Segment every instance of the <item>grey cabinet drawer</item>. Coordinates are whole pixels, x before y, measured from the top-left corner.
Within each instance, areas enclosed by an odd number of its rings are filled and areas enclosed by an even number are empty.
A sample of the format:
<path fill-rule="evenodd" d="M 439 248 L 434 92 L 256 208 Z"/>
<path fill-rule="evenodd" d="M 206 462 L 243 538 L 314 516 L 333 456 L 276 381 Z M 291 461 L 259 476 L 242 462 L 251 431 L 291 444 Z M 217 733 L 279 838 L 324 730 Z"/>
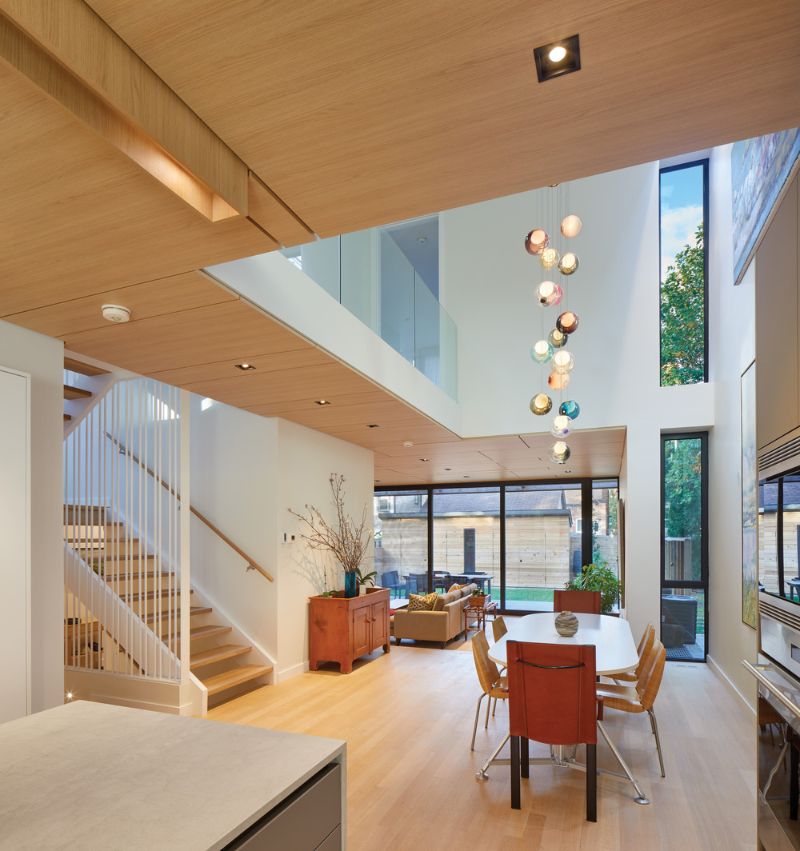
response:
<path fill-rule="evenodd" d="M 342 816 L 341 810 L 342 770 L 340 764 L 331 764 L 308 781 L 285 800 L 225 847 L 225 851 L 241 850 L 246 851 L 315 851 L 320 848 L 324 851 L 341 847 L 341 836 L 340 827 Z"/>

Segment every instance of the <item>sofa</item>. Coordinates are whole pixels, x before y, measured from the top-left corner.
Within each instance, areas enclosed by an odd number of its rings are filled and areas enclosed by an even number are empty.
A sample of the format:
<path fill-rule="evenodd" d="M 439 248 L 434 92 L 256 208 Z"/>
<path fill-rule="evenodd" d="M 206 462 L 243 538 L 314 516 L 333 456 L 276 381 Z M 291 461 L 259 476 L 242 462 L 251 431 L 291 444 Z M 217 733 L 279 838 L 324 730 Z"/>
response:
<path fill-rule="evenodd" d="M 478 586 L 474 584 L 470 584 L 460 589 L 448 593 L 442 596 L 443 608 L 438 611 L 409 611 L 405 609 L 396 610 L 393 619 L 393 634 L 397 645 L 404 639 L 437 642 L 444 648 L 449 641 L 463 633 L 463 611 L 469 602 L 472 593 Z"/>

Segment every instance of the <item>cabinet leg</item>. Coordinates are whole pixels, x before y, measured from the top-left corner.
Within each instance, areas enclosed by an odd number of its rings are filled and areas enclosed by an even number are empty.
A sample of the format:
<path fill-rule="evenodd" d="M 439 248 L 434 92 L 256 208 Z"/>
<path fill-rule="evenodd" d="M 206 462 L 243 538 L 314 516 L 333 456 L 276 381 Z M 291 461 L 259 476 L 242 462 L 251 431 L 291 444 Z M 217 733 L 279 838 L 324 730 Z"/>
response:
<path fill-rule="evenodd" d="M 319 667 L 319 661 L 315 660 L 309 662 L 309 669 L 312 671 L 317 671 Z"/>
<path fill-rule="evenodd" d="M 383 645 L 383 651 L 388 654 L 390 651 L 390 645 L 387 641 L 387 643 Z"/>
<path fill-rule="evenodd" d="M 340 672 L 348 674 L 352 672 L 352 660 L 347 662 L 340 662 Z"/>

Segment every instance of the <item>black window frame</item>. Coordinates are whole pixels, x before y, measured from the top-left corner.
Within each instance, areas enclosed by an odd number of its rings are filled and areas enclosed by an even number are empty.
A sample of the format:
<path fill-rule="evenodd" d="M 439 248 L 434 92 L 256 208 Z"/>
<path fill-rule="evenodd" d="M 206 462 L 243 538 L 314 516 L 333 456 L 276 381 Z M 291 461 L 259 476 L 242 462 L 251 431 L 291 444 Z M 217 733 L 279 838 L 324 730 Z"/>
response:
<path fill-rule="evenodd" d="M 703 273 L 704 281 L 703 300 L 704 304 L 703 361 L 704 372 L 703 381 L 698 383 L 709 383 L 709 246 L 710 242 L 709 213 L 709 158 L 699 159 L 663 167 L 659 169 L 658 199 L 658 215 L 659 237 L 658 267 L 659 295 L 658 301 L 659 319 L 659 354 L 658 363 L 659 387 L 676 386 L 692 386 L 687 384 L 679 385 L 663 385 L 662 380 L 662 330 L 661 299 L 663 282 L 661 274 L 662 242 L 662 213 L 661 192 L 662 178 L 664 174 L 700 166 L 703 168 L 703 207 L 704 249 L 703 253 L 704 267 Z"/>
<path fill-rule="evenodd" d="M 499 540 L 500 578 L 499 594 L 493 593 L 493 599 L 499 602 L 500 614 L 521 615 L 533 614 L 541 610 L 511 609 L 506 609 L 506 489 L 524 486 L 554 485 L 559 486 L 581 486 L 581 547 L 582 565 L 591 563 L 593 554 L 592 497 L 594 483 L 613 483 L 619 488 L 619 476 L 569 478 L 516 480 L 512 482 L 504 481 L 480 481 L 456 482 L 419 485 L 382 485 L 374 487 L 374 496 L 389 492 L 398 493 L 406 491 L 420 493 L 427 492 L 427 567 L 428 587 L 433 589 L 434 557 L 434 491 L 494 488 L 499 489 L 499 508 L 500 536 Z M 620 569 L 623 559 L 620 553 Z"/>
<path fill-rule="evenodd" d="M 704 603 L 704 654 L 702 659 L 684 658 L 675 661 L 705 663 L 708 657 L 710 640 L 709 610 L 709 510 L 708 429 L 695 431 L 661 433 L 660 458 L 660 563 L 659 608 L 660 625 L 663 624 L 662 607 L 662 596 L 665 588 L 702 590 Z M 665 539 L 666 513 L 665 448 L 667 441 L 682 440 L 695 440 L 700 438 L 701 469 L 701 580 L 666 580 L 666 552 Z M 669 649 L 666 656 L 669 660 Z"/>

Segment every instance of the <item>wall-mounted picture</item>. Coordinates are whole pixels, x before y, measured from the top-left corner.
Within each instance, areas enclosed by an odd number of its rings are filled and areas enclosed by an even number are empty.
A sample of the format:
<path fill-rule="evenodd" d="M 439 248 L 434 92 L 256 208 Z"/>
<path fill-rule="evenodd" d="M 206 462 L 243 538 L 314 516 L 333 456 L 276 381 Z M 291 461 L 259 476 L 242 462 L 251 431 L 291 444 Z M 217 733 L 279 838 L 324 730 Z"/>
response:
<path fill-rule="evenodd" d="M 734 284 L 739 283 L 759 242 L 772 210 L 779 198 L 800 154 L 800 127 L 739 142 L 733 145 L 731 156 L 731 169 L 733 200 L 733 232 Z"/>
<path fill-rule="evenodd" d="M 758 482 L 756 448 L 755 389 L 755 363 L 751 363 L 741 377 L 741 472 L 742 524 L 742 621 L 755 630 L 756 626 L 758 591 Z"/>

